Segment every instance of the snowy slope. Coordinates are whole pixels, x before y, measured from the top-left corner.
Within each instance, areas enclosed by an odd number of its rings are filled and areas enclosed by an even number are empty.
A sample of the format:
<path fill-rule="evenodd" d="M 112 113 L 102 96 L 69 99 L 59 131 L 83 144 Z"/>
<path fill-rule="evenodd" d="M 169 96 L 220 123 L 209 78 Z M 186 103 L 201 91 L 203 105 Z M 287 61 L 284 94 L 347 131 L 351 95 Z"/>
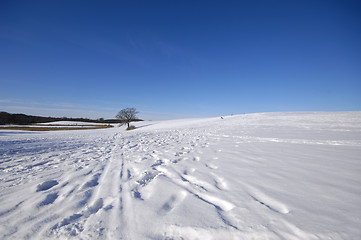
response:
<path fill-rule="evenodd" d="M 250 114 L 221 118 L 176 120 L 160 122 L 137 122 L 138 129 L 127 132 L 122 128 L 74 131 L 30 133 L 15 131 L 0 131 L 0 239 L 211 239 L 361 239 L 361 112 L 342 112 L 338 113 L 278 113 Z"/>

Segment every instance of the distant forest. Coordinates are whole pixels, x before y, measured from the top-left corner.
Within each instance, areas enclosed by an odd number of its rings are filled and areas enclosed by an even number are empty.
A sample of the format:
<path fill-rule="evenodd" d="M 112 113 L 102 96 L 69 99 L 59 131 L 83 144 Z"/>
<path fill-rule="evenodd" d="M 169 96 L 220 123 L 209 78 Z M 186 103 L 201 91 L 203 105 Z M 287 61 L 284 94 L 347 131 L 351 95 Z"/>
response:
<path fill-rule="evenodd" d="M 75 121 L 82 122 L 103 123 L 109 123 L 107 124 L 116 123 L 123 123 L 123 121 L 118 119 L 104 119 L 102 118 L 95 120 L 84 118 L 73 118 L 61 117 L 63 118 L 48 117 L 34 116 L 22 114 L 12 114 L 5 112 L 0 112 L 0 125 L 14 124 L 19 125 L 25 125 L 37 123 L 46 123 L 56 121 Z M 135 119 L 132 121 L 143 121 L 140 119 Z"/>

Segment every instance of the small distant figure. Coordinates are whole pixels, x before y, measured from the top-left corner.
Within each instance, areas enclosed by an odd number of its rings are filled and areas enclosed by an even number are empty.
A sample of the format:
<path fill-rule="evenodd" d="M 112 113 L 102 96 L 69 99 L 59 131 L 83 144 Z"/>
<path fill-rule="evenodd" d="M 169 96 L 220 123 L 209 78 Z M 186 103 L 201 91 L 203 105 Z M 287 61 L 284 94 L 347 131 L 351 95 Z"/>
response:
<path fill-rule="evenodd" d="M 224 119 L 222 116 L 221 119 Z"/>

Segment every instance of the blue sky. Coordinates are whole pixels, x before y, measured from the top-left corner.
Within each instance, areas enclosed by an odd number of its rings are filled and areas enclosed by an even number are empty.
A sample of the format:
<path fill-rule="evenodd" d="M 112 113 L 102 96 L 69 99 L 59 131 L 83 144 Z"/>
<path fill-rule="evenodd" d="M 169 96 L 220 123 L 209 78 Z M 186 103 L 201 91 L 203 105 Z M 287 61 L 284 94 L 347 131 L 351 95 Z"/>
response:
<path fill-rule="evenodd" d="M 0 1 L 0 111 L 48 116 L 88 117 L 93 118 L 113 118 L 120 109 L 133 106 L 139 110 L 139 116 L 146 120 L 193 117 L 204 117 L 256 112 L 303 111 L 344 111 L 361 110 L 361 1 L 268 1 L 66 1 L 10 1 Z"/>

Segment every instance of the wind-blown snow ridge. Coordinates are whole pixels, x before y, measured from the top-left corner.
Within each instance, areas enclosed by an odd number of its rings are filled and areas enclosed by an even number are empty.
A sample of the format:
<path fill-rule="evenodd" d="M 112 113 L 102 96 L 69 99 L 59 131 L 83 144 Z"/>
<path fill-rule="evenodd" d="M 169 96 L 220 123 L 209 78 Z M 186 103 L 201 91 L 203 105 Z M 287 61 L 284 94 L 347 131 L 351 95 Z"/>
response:
<path fill-rule="evenodd" d="M 361 206 L 359 202 L 361 194 L 361 112 L 341 112 L 337 113 L 275 113 L 242 115 L 219 118 L 178 120 L 159 122 L 137 122 L 138 129 L 128 132 L 121 128 L 75 132 L 52 132 L 30 133 L 15 131 L 0 131 L 0 239 L 357 239 L 361 234 Z"/>

